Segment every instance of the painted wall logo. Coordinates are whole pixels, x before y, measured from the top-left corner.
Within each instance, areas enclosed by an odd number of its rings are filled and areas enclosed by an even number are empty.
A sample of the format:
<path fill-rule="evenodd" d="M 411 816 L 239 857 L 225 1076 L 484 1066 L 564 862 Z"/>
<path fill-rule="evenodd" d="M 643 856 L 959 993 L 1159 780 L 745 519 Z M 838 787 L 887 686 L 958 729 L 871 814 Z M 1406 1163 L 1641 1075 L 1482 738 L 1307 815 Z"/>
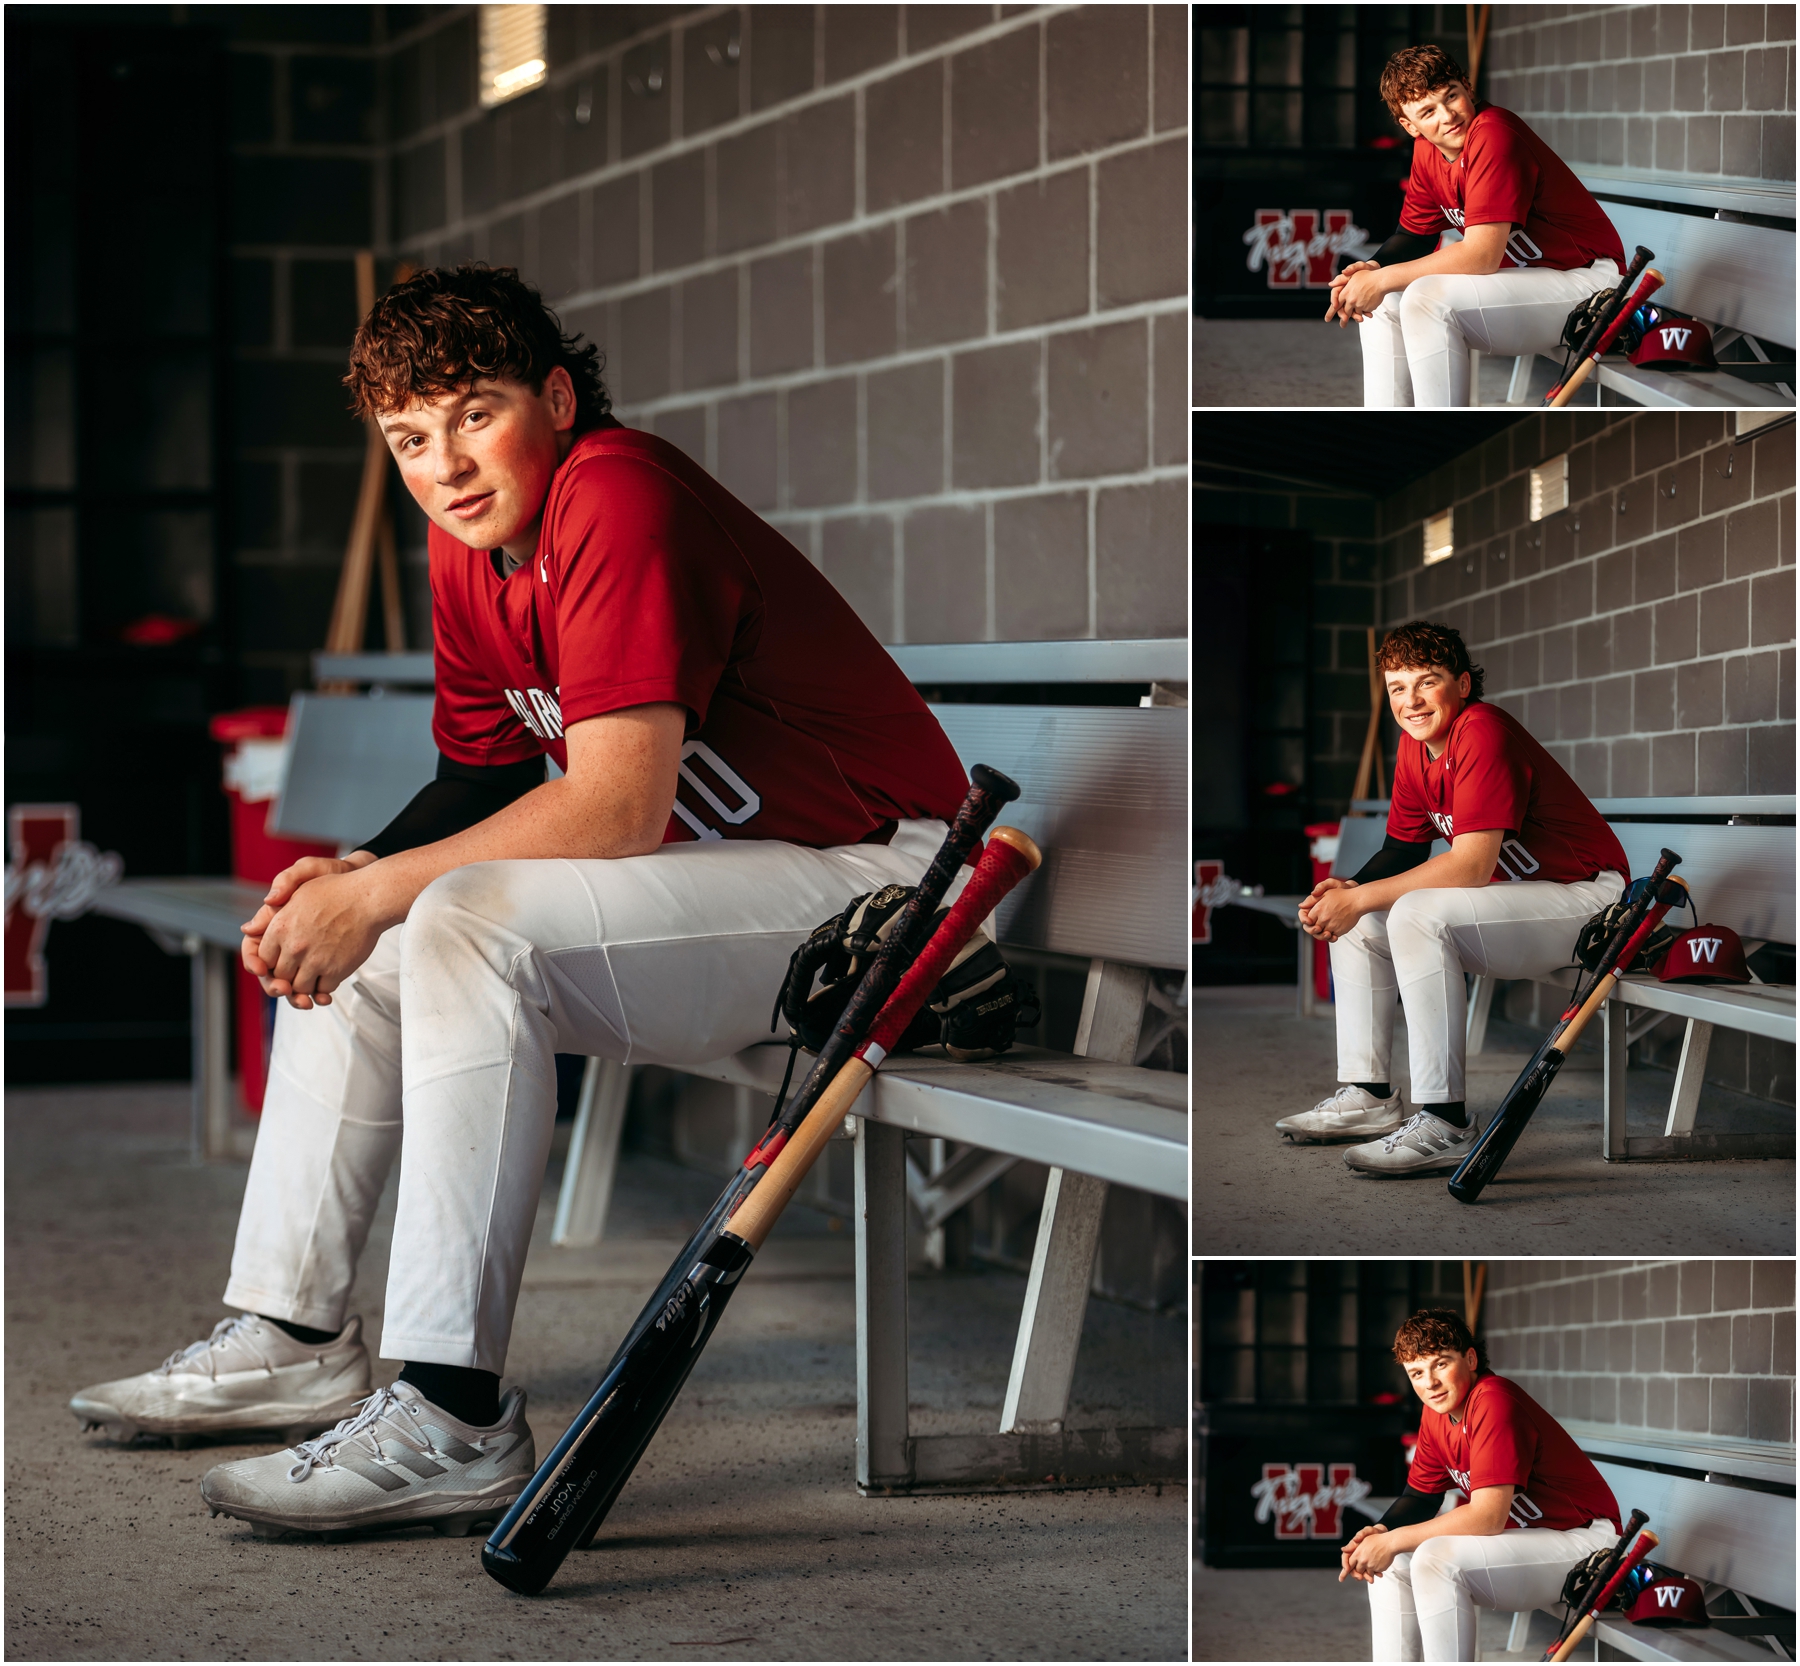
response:
<path fill-rule="evenodd" d="M 1241 236 L 1248 249 L 1246 265 L 1249 271 L 1267 270 L 1266 284 L 1272 290 L 1327 289 L 1341 261 L 1366 257 L 1370 251 L 1367 231 L 1355 224 L 1351 212 L 1342 208 L 1321 213 L 1312 209 L 1258 209 L 1254 225 Z"/>
<path fill-rule="evenodd" d="M 117 853 L 102 853 L 79 838 L 79 808 L 71 804 L 37 805 L 13 805 L 8 813 L 10 859 L 5 872 L 5 1006 L 31 1008 L 45 1006 L 48 996 L 44 943 L 51 919 L 74 919 L 87 912 L 102 889 L 119 881 L 124 866 Z"/>
<path fill-rule="evenodd" d="M 1204 859 L 1196 862 L 1192 915 L 1192 941 L 1196 944 L 1206 944 L 1211 942 L 1210 912 L 1223 899 L 1217 894 L 1224 872 L 1222 860 Z"/>
<path fill-rule="evenodd" d="M 1255 1520 L 1260 1524 L 1273 1520 L 1276 1541 L 1319 1539 L 1334 1541 L 1342 1537 L 1343 1509 L 1370 1495 L 1372 1484 L 1357 1477 L 1353 1463 L 1287 1465 L 1267 1462 L 1262 1467 L 1262 1479 L 1253 1485 L 1252 1494 L 1256 1501 Z"/>

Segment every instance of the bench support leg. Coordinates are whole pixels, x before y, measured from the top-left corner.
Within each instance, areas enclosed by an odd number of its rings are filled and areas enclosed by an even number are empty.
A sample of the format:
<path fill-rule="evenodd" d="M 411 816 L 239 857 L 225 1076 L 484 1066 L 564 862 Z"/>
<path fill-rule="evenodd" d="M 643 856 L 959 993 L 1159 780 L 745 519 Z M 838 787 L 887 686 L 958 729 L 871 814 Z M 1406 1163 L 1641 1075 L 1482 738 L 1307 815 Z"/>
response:
<path fill-rule="evenodd" d="M 1523 1650 L 1526 1644 L 1532 1616 L 1530 1611 L 1515 1612 L 1512 1616 L 1506 1647 L 1506 1653 L 1517 1653 Z"/>
<path fill-rule="evenodd" d="M 999 1432 L 1057 1432 L 1063 1426 L 1090 1286 L 1107 1191 L 1106 1182 L 1053 1167 L 1050 1173 L 1036 1239 L 1023 1313 Z"/>
<path fill-rule="evenodd" d="M 1480 1054 L 1484 1049 L 1486 1031 L 1497 980 L 1490 976 L 1476 976 L 1467 1009 L 1465 1054 L 1470 1055 Z"/>
<path fill-rule="evenodd" d="M 1602 1156 L 1608 1163 L 1627 1159 L 1627 1118 L 1628 1010 L 1619 1000 L 1608 1000 L 1601 1007 L 1603 1027 L 1603 1121 Z"/>
<path fill-rule="evenodd" d="M 197 1163 L 232 1156 L 232 1117 L 229 1059 L 230 1015 L 230 970 L 225 949 L 190 936 L 185 945 L 190 957 L 190 981 L 193 1102 L 191 1136 L 192 1159 Z"/>
<path fill-rule="evenodd" d="M 564 1247 L 592 1247 L 602 1242 L 615 1176 L 625 1111 L 629 1095 L 631 1067 L 592 1056 L 586 1062 L 577 1112 L 563 1175 L 552 1232 L 552 1244 Z"/>
<path fill-rule="evenodd" d="M 1511 405 L 1521 405 L 1527 403 L 1534 358 L 1533 354 L 1522 354 L 1515 358 L 1511 374 L 1506 402 Z"/>
<path fill-rule="evenodd" d="M 1698 1099 L 1702 1086 L 1706 1061 L 1714 1029 L 1714 1024 L 1691 1018 L 1688 1022 L 1676 1075 L 1674 1089 L 1664 1132 L 1666 1136 L 1691 1134 L 1694 1128 Z"/>
<path fill-rule="evenodd" d="M 854 1151 L 856 1231 L 857 1403 L 856 1465 L 858 1486 L 865 1489 L 909 1481 L 913 1464 L 908 1436 L 906 1182 L 903 1130 L 858 1117 Z"/>

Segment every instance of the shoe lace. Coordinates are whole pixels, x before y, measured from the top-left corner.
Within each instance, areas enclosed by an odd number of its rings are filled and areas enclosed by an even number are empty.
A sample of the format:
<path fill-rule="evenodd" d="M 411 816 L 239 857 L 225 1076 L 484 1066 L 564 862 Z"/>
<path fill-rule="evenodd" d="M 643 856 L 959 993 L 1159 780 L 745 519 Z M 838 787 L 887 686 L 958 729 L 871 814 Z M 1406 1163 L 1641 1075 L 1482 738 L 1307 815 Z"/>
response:
<path fill-rule="evenodd" d="M 1397 1149 L 1406 1139 L 1409 1134 L 1417 1131 L 1423 1133 L 1423 1124 L 1430 1113 L 1423 1111 L 1418 1111 L 1384 1140 L 1384 1149 L 1390 1153 Z"/>
<path fill-rule="evenodd" d="M 220 1320 L 207 1338 L 178 1349 L 168 1357 L 158 1369 L 164 1376 L 185 1365 L 193 1369 L 204 1368 L 207 1374 L 216 1380 L 218 1369 L 217 1355 L 234 1342 L 244 1348 L 268 1374 L 273 1375 L 275 1367 L 268 1354 L 254 1338 L 259 1320 L 252 1314 L 241 1314 Z"/>
<path fill-rule="evenodd" d="M 340 1421 L 333 1429 L 293 1447 L 298 1460 L 288 1471 L 289 1482 L 303 1482 L 315 1467 L 333 1468 L 337 1447 L 351 1443 L 369 1452 L 376 1462 L 386 1462 L 379 1425 L 385 1420 L 392 1425 L 391 1436 L 414 1445 L 428 1457 L 443 1456 L 418 1418 L 413 1405 L 399 1396 L 390 1386 L 379 1389 L 360 1404 L 352 1416 Z"/>

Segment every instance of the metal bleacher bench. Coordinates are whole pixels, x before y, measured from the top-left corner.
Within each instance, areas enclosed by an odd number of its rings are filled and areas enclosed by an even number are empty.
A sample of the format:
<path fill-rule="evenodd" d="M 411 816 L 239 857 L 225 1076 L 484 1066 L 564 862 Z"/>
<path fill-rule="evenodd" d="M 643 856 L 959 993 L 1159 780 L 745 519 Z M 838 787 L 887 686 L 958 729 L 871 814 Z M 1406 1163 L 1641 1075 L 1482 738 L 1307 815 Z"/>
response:
<path fill-rule="evenodd" d="M 1794 1156 L 1793 1134 L 1697 1133 L 1694 1126 L 1708 1051 L 1716 1027 L 1739 1030 L 1792 1044 L 1796 1038 L 1795 989 L 1792 985 L 1661 983 L 1650 972 L 1629 972 L 1603 1007 L 1603 1156 L 1608 1161 Z M 1739 933 L 1748 955 L 1767 942 L 1795 943 L 1795 827 L 1740 823 L 1735 818 L 1794 817 L 1794 795 L 1596 799 L 1593 804 L 1619 837 L 1634 877 L 1649 873 L 1664 846 L 1684 857 L 1676 873 L 1689 885 L 1695 917 L 1680 909 L 1669 916 L 1683 928 L 1700 922 L 1726 926 Z M 1687 1023 L 1663 1134 L 1630 1136 L 1626 1127 L 1627 1048 L 1671 1016 Z M 1342 823 L 1333 874 L 1352 876 L 1381 845 L 1386 829 L 1387 801 L 1358 800 Z M 1467 1053 L 1478 1056 L 1483 1050 L 1496 980 L 1472 978 L 1467 1011 Z M 1572 989 L 1576 973 L 1564 970 L 1539 980 Z"/>
<path fill-rule="evenodd" d="M 1795 1446 L 1627 1428 L 1564 1419 L 1562 1423 L 1604 1477 L 1624 1518 L 1641 1508 L 1659 1541 L 1648 1559 L 1657 1566 L 1701 1580 L 1713 1626 L 1703 1629 L 1662 1628 L 1630 1623 L 1619 1610 L 1609 1610 L 1578 1649 L 1575 1658 L 1713 1662 L 1793 1659 L 1794 1653 L 1795 1561 Z M 1513 1614 L 1506 1656 L 1536 1660 L 1553 1637 L 1563 1614 L 1559 1606 Z M 1370 1497 L 1355 1508 L 1377 1521 L 1393 1500 Z M 1453 1492 L 1444 1499 L 1447 1509 L 1462 1498 Z"/>
<path fill-rule="evenodd" d="M 1621 354 L 1608 355 L 1594 376 L 1596 404 L 1609 392 L 1641 405 L 1727 408 L 1794 405 L 1795 281 L 1795 184 L 1724 177 L 1713 179 L 1584 165 L 1575 170 L 1618 229 L 1627 258 L 1639 244 L 1656 252 L 1652 264 L 1666 279 L 1653 300 L 1708 323 L 1720 360 L 1739 341 L 1750 356 L 1730 370 L 1671 372 L 1631 365 Z M 1515 359 L 1507 403 L 1523 404 L 1528 398 L 1533 355 Z M 1762 344 L 1768 342 L 1786 349 L 1774 365 Z"/>
<path fill-rule="evenodd" d="M 1045 851 L 1044 865 L 997 912 L 1000 942 L 1065 964 L 1086 962 L 1084 1001 L 1073 1055 L 1022 1045 L 988 1065 L 921 1056 L 889 1061 L 860 1101 L 854 1123 L 858 1392 L 857 1482 L 865 1493 L 1185 1476 L 1185 1428 L 1072 1430 L 1063 1426 L 1108 1185 L 1187 1200 L 1187 1075 L 1137 1063 L 1186 1016 L 1179 977 L 1187 963 L 1185 879 L 1187 711 L 1158 691 L 1186 683 L 1186 641 L 913 645 L 890 649 L 916 686 L 970 695 L 977 685 L 1009 685 L 1010 704 L 947 699 L 933 708 L 965 764 L 982 761 L 1014 777 L 1024 792 L 1002 818 L 1030 833 Z M 906 1414 L 907 1197 L 934 1226 L 1020 1158 L 1050 1167 L 1001 1425 L 992 1436 L 912 1435 Z M 271 832 L 351 844 L 383 825 L 434 772 L 429 654 L 315 656 L 318 679 L 367 685 L 364 695 L 296 695 L 290 711 L 288 776 L 269 820 Z M 227 959 L 262 890 L 221 880 L 127 880 L 104 894 L 102 911 L 143 924 L 196 959 L 196 1099 L 217 1134 L 230 1117 L 225 1061 Z M 557 1243 L 594 1244 L 601 1239 L 629 1086 L 629 1067 L 589 1059 L 554 1222 Z M 765 1094 L 777 1090 L 788 1049 L 772 1044 L 693 1068 L 691 1072 Z M 1019 685 L 1138 684 L 1148 691 L 1138 705 L 1018 703 Z M 949 1164 L 927 1174 L 906 1152 L 907 1135 L 955 1143 Z"/>

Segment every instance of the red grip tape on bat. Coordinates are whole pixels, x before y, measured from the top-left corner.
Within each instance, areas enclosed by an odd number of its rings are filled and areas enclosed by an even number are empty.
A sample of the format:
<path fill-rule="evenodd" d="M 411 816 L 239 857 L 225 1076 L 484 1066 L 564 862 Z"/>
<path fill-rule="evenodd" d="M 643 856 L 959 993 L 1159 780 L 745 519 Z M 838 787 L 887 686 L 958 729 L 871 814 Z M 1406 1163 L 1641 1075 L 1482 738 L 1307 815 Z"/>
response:
<path fill-rule="evenodd" d="M 907 970 L 856 1054 L 873 1069 L 879 1067 L 960 951 L 1007 892 L 1040 864 L 1041 854 L 1029 837 L 1012 828 L 994 828 L 977 866 L 943 922 Z"/>

